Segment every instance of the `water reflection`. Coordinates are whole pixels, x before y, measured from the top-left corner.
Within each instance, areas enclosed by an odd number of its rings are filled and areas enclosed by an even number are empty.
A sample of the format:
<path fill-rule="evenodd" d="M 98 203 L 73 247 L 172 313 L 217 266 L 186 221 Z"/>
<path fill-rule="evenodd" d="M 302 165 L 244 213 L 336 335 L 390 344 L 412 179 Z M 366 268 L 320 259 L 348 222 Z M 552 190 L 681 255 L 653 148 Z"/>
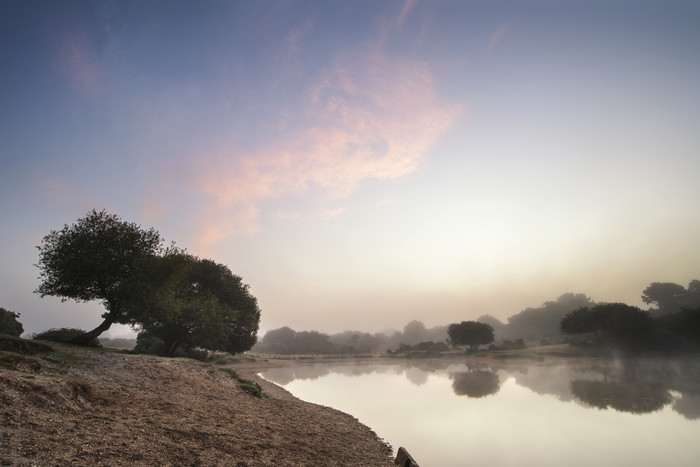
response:
<path fill-rule="evenodd" d="M 647 360 L 613 361 L 590 361 L 569 363 L 543 364 L 524 362 L 455 363 L 451 360 L 433 360 L 429 361 L 402 361 L 395 363 L 328 363 L 304 364 L 267 370 L 261 376 L 284 387 L 297 380 L 315 380 L 334 374 L 356 377 L 374 374 L 387 374 L 405 377 L 407 381 L 416 386 L 425 385 L 431 376 L 444 377 L 451 382 L 451 387 L 455 395 L 479 398 L 497 395 L 501 386 L 501 377 L 513 380 L 519 385 L 541 395 L 552 395 L 562 402 L 573 401 L 590 408 L 611 409 L 622 412 L 642 414 L 660 410 L 670 404 L 676 412 L 689 419 L 700 419 L 700 365 L 692 361 Z"/>
<path fill-rule="evenodd" d="M 453 379 L 452 388 L 455 394 L 460 396 L 464 395 L 474 399 L 497 394 L 500 388 L 500 383 L 498 374 L 492 371 L 476 369 L 464 372 L 456 372 L 451 374 L 451 378 Z"/>
<path fill-rule="evenodd" d="M 612 408 L 618 411 L 640 414 L 653 412 L 661 409 L 672 401 L 670 393 L 658 384 L 641 384 L 630 381 L 599 381 L 577 380 L 571 383 L 571 389 L 575 396 L 586 405 L 602 409 Z"/>
<path fill-rule="evenodd" d="M 298 397 L 345 411 L 369 426 L 395 447 L 405 445 L 422 465 L 463 466 L 465 452 L 470 452 L 470 463 L 477 465 L 529 466 L 660 465 L 668 460 L 664 453 L 674 452 L 674 465 L 696 465 L 700 455 L 700 446 L 696 441 L 700 423 L 700 363 L 692 361 L 614 361 L 598 360 L 555 362 L 456 360 L 412 361 L 397 360 L 389 363 L 368 363 L 308 364 L 267 370 L 261 376 L 285 387 Z M 622 446 L 636 446 L 633 451 Z"/>

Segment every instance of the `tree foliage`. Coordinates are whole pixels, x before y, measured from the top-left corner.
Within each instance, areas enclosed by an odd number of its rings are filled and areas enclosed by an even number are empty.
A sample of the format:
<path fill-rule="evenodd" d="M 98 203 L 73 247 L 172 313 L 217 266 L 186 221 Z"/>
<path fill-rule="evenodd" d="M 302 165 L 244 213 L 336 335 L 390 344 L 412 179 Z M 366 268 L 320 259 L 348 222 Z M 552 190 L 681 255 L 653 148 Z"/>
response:
<path fill-rule="evenodd" d="M 5 334 L 13 336 L 20 336 L 24 330 L 23 326 L 18 320 L 21 314 L 11 311 L 7 310 L 4 308 L 0 307 L 0 334 Z"/>
<path fill-rule="evenodd" d="M 594 302 L 584 294 L 565 293 L 553 301 L 548 301 L 535 308 L 527 308 L 509 318 L 506 327 L 501 330 L 501 337 L 510 339 L 519 338 L 525 338 L 525 340 L 532 340 L 544 337 L 554 337 L 559 336 L 559 322 L 567 313 L 578 308 L 594 306 Z"/>
<path fill-rule="evenodd" d="M 677 313 L 672 313 L 663 315 L 656 318 L 655 322 L 660 335 L 660 343 L 666 350 L 695 351 L 700 350 L 700 306 L 694 308 L 684 307 Z"/>
<path fill-rule="evenodd" d="M 477 351 L 480 345 L 486 345 L 494 342 L 494 332 L 491 325 L 474 321 L 465 321 L 458 324 L 456 323 L 448 325 L 448 334 L 453 345 L 467 345 L 470 351 Z"/>
<path fill-rule="evenodd" d="M 591 308 L 583 307 L 568 313 L 561 321 L 560 325 L 562 333 L 569 334 L 575 334 L 592 333 L 599 342 L 624 347 L 640 347 L 645 345 L 649 348 L 654 332 L 654 323 L 649 313 L 636 307 L 621 303 L 598 304 Z"/>
<path fill-rule="evenodd" d="M 80 302 L 99 300 L 108 311 L 102 315 L 104 320 L 98 327 L 78 338 L 75 342 L 84 343 L 98 336 L 113 324 L 126 322 L 122 306 L 122 297 L 120 287 L 133 273 L 136 262 L 145 256 L 158 254 L 161 250 L 162 240 L 159 233 L 153 229 L 145 230 L 133 223 L 126 222 L 104 210 L 100 211 L 93 210 L 71 226 L 66 225 L 59 231 L 54 230 L 44 237 L 38 248 L 39 252 L 40 285 L 35 292 L 43 296 L 58 296 L 64 301 L 70 299 Z"/>
<path fill-rule="evenodd" d="M 171 356 L 180 346 L 187 349 L 198 347 L 209 350 L 236 353 L 250 349 L 255 344 L 260 316 L 257 301 L 239 276 L 232 274 L 228 267 L 207 259 L 201 259 L 179 250 L 174 250 L 163 256 L 150 256 L 142 258 L 135 267 L 134 273 L 121 289 L 125 317 L 129 323 L 142 329 L 148 337 L 160 339 L 163 343 L 162 354 Z"/>
<path fill-rule="evenodd" d="M 679 312 L 682 308 L 695 308 L 700 306 L 700 281 L 696 280 L 692 280 L 689 284 L 687 289 L 681 285 L 675 283 L 665 282 L 655 282 L 651 284 L 643 291 L 642 300 L 653 307 L 651 312 L 660 315 Z"/>

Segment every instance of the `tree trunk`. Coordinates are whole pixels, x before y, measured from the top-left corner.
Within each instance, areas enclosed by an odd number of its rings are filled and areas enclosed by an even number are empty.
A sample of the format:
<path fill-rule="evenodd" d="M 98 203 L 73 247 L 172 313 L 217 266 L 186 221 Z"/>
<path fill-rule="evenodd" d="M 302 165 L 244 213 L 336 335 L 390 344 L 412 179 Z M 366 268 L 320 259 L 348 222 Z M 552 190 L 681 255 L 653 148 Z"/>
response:
<path fill-rule="evenodd" d="M 81 335 L 75 338 L 70 341 L 71 343 L 84 346 L 89 344 L 91 340 L 98 337 L 100 334 L 109 329 L 114 322 L 114 320 L 109 314 L 102 323 L 98 326 L 92 330 Z"/>
<path fill-rule="evenodd" d="M 94 329 L 71 340 L 70 342 L 74 344 L 86 346 L 89 345 L 90 341 L 94 339 L 107 330 L 117 321 L 117 317 L 120 315 L 119 308 L 116 304 L 111 303 L 106 306 L 109 311 L 105 317 L 104 321 Z"/>
<path fill-rule="evenodd" d="M 176 341 L 166 341 L 168 342 L 164 342 L 163 356 L 172 357 L 175 353 L 179 346 L 179 343 Z"/>

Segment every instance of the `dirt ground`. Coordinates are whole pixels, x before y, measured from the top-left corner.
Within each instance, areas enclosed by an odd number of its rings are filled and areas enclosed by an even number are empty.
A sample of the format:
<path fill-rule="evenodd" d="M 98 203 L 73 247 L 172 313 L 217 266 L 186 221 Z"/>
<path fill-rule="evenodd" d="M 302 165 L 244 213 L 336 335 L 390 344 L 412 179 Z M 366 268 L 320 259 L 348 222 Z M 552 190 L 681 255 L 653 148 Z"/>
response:
<path fill-rule="evenodd" d="M 0 465 L 91 465 L 264 466 L 394 466 L 391 448 L 372 431 L 349 415 L 330 408 L 300 401 L 283 389 L 257 377 L 255 373 L 273 364 L 260 359 L 244 359 L 229 366 L 237 369 L 238 378 L 211 365 L 184 359 L 167 359 L 70 347 L 56 347 L 54 352 L 32 355 L 0 351 Z M 260 399 L 242 388 L 240 379 L 252 380 L 261 386 L 266 397 Z"/>

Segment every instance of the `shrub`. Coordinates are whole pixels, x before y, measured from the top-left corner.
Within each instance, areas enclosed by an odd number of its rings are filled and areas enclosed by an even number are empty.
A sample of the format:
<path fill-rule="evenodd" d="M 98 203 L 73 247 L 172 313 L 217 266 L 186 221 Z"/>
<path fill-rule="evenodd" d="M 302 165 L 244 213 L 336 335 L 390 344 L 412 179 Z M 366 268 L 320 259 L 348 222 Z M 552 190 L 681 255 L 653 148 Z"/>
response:
<path fill-rule="evenodd" d="M 18 337 L 24 332 L 23 326 L 18 320 L 20 314 L 12 311 L 7 310 L 4 308 L 0 307 L 0 334 L 5 334 Z"/>
<path fill-rule="evenodd" d="M 157 337 L 148 334 L 144 332 L 142 332 L 137 335 L 136 344 L 133 349 L 133 353 L 156 355 L 161 355 L 164 351 L 164 344 L 163 340 Z"/>
<path fill-rule="evenodd" d="M 46 331 L 33 335 L 31 339 L 66 343 L 73 342 L 78 337 L 87 333 L 83 330 L 75 328 L 53 328 Z M 100 347 L 99 339 L 95 338 L 92 338 L 84 345 L 90 347 Z"/>
<path fill-rule="evenodd" d="M 235 369 L 227 368 L 220 368 L 219 370 L 230 375 L 234 379 L 239 382 L 239 387 L 248 393 L 258 398 L 266 398 L 267 396 L 263 391 L 262 387 L 256 382 L 242 378 L 238 374 Z"/>

